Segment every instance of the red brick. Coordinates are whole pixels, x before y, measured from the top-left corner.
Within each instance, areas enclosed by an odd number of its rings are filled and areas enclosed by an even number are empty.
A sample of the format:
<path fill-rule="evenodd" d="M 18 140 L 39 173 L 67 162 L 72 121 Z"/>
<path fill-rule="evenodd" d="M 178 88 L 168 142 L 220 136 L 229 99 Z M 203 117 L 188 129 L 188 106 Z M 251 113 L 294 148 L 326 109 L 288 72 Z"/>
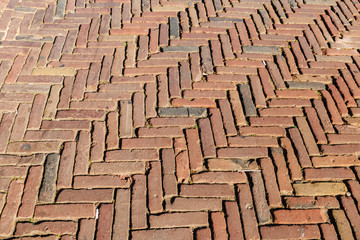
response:
<path fill-rule="evenodd" d="M 156 94 L 156 85 L 153 83 L 147 83 L 145 86 L 145 92 L 146 96 L 145 103 L 145 113 L 147 118 L 152 117 L 156 117 L 157 115 L 155 108 L 157 103 Z"/>
<path fill-rule="evenodd" d="M 146 194 L 147 190 L 146 185 L 146 177 L 142 175 L 137 175 L 135 176 L 134 177 L 134 182 L 131 199 L 131 223 L 132 229 L 146 228 L 148 224 L 147 223 L 147 209 Z M 151 225 L 151 221 L 150 219 L 150 223 Z"/>
<path fill-rule="evenodd" d="M 15 118 L 15 114 L 13 113 L 5 113 L 2 117 L 0 125 L 0 152 L 4 153 L 6 149 L 11 132 L 11 127 Z"/>
<path fill-rule="evenodd" d="M 70 188 L 72 185 L 72 180 L 73 168 L 75 159 L 76 143 L 74 142 L 66 142 L 64 145 L 64 149 L 61 156 L 57 180 L 57 186 L 64 188 Z"/>
<path fill-rule="evenodd" d="M 90 133 L 82 131 L 80 131 L 79 136 L 79 140 L 78 138 L 76 149 L 77 153 L 75 158 L 74 173 L 75 175 L 82 174 L 86 174 L 88 171 L 89 152 L 90 144 Z"/>
<path fill-rule="evenodd" d="M 315 155 L 320 155 L 317 145 L 305 117 L 296 117 L 296 121 L 299 129 L 303 138 L 305 144 L 307 148 L 308 153 L 312 156 Z"/>
<path fill-rule="evenodd" d="M 278 226 L 274 225 L 276 226 L 264 226 L 260 227 L 260 229 L 261 235 L 263 239 L 311 239 L 317 239 L 321 238 L 321 234 L 318 226 L 316 225 L 290 225 L 292 226 L 280 225 Z"/>
<path fill-rule="evenodd" d="M 219 109 L 210 109 L 210 117 L 212 128 L 212 130 L 216 146 L 222 147 L 227 146 L 227 142 L 225 134 L 223 127 L 223 123 L 221 117 Z"/>
<path fill-rule="evenodd" d="M 305 178 L 306 180 L 315 181 L 331 181 L 336 180 L 351 179 L 355 179 L 355 177 L 353 173 L 350 169 L 344 168 L 321 168 L 319 169 L 305 169 Z"/>
<path fill-rule="evenodd" d="M 287 138 L 282 138 L 280 139 L 281 145 L 281 147 L 286 150 L 285 155 L 286 153 L 286 157 L 291 175 L 291 179 L 294 180 L 302 180 L 303 176 L 302 175 L 302 171 L 297 157 L 295 154 L 291 141 Z"/>
<path fill-rule="evenodd" d="M 274 126 L 289 127 L 294 126 L 294 124 L 292 118 L 288 117 L 250 117 L 250 125 L 253 126 L 262 126 L 260 127 L 267 126 Z"/>
<path fill-rule="evenodd" d="M 345 145 L 340 144 L 338 145 L 321 145 L 321 149 L 324 155 L 335 155 L 352 154 L 359 155 L 360 153 L 360 144 L 343 144 Z"/>
<path fill-rule="evenodd" d="M 28 168 L 26 167 L 8 166 L 4 165 L 6 166 L 0 166 L 0 170 L 1 176 L 6 177 L 14 177 L 12 176 L 18 177 L 25 178 L 27 173 Z"/>
<path fill-rule="evenodd" d="M 222 209 L 222 201 L 221 199 L 209 198 L 187 198 L 179 197 L 174 199 L 166 202 L 166 209 L 172 211 L 200 211 L 205 210 L 218 211 Z"/>
<path fill-rule="evenodd" d="M 172 142 L 170 138 L 159 138 L 161 137 L 157 138 L 131 139 L 123 139 L 121 143 L 122 148 L 125 149 L 138 149 L 157 148 L 168 148 L 172 147 Z"/>
<path fill-rule="evenodd" d="M 246 159 L 257 158 L 266 157 L 268 156 L 268 152 L 266 148 L 263 148 L 257 147 L 255 148 L 222 148 L 217 150 L 218 157 L 221 158 L 233 158 Z"/>
<path fill-rule="evenodd" d="M 114 214 L 113 204 L 101 204 L 99 208 L 99 215 L 96 233 L 96 239 L 107 239 L 111 238 L 112 234 L 113 212 Z"/>
<path fill-rule="evenodd" d="M 246 183 L 247 181 L 246 175 L 242 172 L 201 172 L 203 173 L 194 174 L 192 175 L 192 179 L 194 183 Z"/>
<path fill-rule="evenodd" d="M 257 222 L 254 210 L 253 203 L 249 186 L 244 184 L 238 184 L 237 187 L 238 200 L 239 202 L 241 216 L 243 224 L 245 239 L 260 239 Z"/>
<path fill-rule="evenodd" d="M 243 83 L 247 83 L 247 81 L 246 76 L 237 74 L 234 74 L 230 75 L 207 75 L 206 78 L 208 82 L 217 82 L 236 83 L 240 84 Z"/>
<path fill-rule="evenodd" d="M 107 124 L 107 132 L 108 134 L 106 136 L 106 145 L 107 149 L 113 149 L 118 148 L 119 142 L 119 135 L 118 130 L 119 128 L 118 123 L 119 117 L 117 112 L 110 112 L 107 117 L 106 126 Z"/>
<path fill-rule="evenodd" d="M 338 239 L 337 234 L 335 230 L 334 225 L 330 224 L 321 224 L 320 226 L 324 239 Z"/>
<path fill-rule="evenodd" d="M 114 206 L 115 210 L 113 228 L 113 232 L 112 234 L 113 238 L 120 239 L 126 239 L 129 237 L 130 215 L 130 190 L 128 189 L 118 189 L 116 193 L 115 205 Z"/>
<path fill-rule="evenodd" d="M 351 167 L 349 166 L 359 165 L 360 163 L 359 159 L 357 157 L 353 155 L 354 156 L 333 156 L 317 157 L 313 157 L 311 160 L 315 168 L 316 167 Z"/>
<path fill-rule="evenodd" d="M 260 116 L 303 116 L 303 113 L 301 109 L 297 108 L 286 107 L 283 107 L 279 108 L 270 108 L 260 109 L 259 112 Z"/>
<path fill-rule="evenodd" d="M 29 119 L 29 123 L 27 127 L 29 129 L 39 129 L 41 125 L 41 122 L 46 102 L 46 95 L 40 94 L 39 94 L 35 96 Z"/>
<path fill-rule="evenodd" d="M 272 221 L 270 211 L 269 205 L 268 205 L 266 196 L 267 196 L 264 185 L 262 177 L 260 172 L 250 172 L 249 176 L 250 176 L 252 184 L 251 188 L 253 195 L 255 208 L 256 210 L 258 221 L 260 224 L 264 224 L 269 223 Z"/>
<path fill-rule="evenodd" d="M 115 151 L 110 151 L 106 152 L 106 156 L 105 160 L 108 161 L 128 161 L 147 160 L 158 160 L 158 154 L 156 150 L 113 150 Z"/>
<path fill-rule="evenodd" d="M 41 129 L 48 130 L 52 130 L 56 129 L 61 130 L 70 130 L 74 129 L 79 130 L 89 130 L 90 128 L 90 123 L 91 122 L 83 120 L 85 121 L 78 120 L 80 121 L 75 120 L 73 121 L 64 120 L 62 121 L 43 121 L 41 127 Z"/>
<path fill-rule="evenodd" d="M 196 237 L 197 240 L 203 240 L 210 239 L 211 237 L 211 232 L 210 228 L 198 228 L 195 233 Z"/>
<path fill-rule="evenodd" d="M 203 119 L 201 119 L 198 121 L 199 125 L 201 141 L 201 144 L 204 155 L 205 158 L 212 157 L 216 157 L 215 144 L 213 138 L 213 136 L 209 119 L 207 118 Z M 190 153 L 191 155 L 191 150 Z"/>
<path fill-rule="evenodd" d="M 145 123 L 145 103 L 144 105 L 145 100 L 144 97 L 145 99 L 144 93 L 140 92 L 136 92 L 133 96 L 133 125 L 135 128 L 143 126 Z"/>
<path fill-rule="evenodd" d="M 29 172 L 26 181 L 24 191 L 22 198 L 22 203 L 20 208 L 19 209 L 18 213 L 18 217 L 23 218 L 31 218 L 33 215 L 35 206 L 37 199 L 37 192 L 41 182 L 42 176 L 42 167 L 40 166 L 34 166 L 29 169 Z"/>
<path fill-rule="evenodd" d="M 6 204 L 2 210 L 0 220 L 0 235 L 4 236 L 8 236 L 12 235 L 13 232 L 15 227 L 16 215 L 21 202 L 21 196 L 23 192 L 23 190 L 24 184 L 19 180 L 13 180 L 10 185 L 7 196 L 7 200 Z"/>
<path fill-rule="evenodd" d="M 214 239 L 227 239 L 228 237 L 226 226 L 225 217 L 223 212 L 212 212 L 211 215 L 211 220 L 212 224 L 213 234 Z"/>
<path fill-rule="evenodd" d="M 69 189 L 69 190 L 66 189 L 61 191 L 60 192 L 57 197 L 56 201 L 59 202 L 65 203 L 69 202 L 111 202 L 113 197 L 113 191 L 112 189 L 108 189 L 80 190 Z"/>
<path fill-rule="evenodd" d="M 181 128 L 177 127 L 165 127 L 161 128 L 161 127 L 159 128 L 139 128 L 138 132 L 138 136 L 141 137 L 182 137 L 183 135 Z"/>
<path fill-rule="evenodd" d="M 237 131 L 235 126 L 234 121 L 232 114 L 230 103 L 226 100 L 219 100 L 219 104 L 223 122 L 224 127 L 226 131 L 226 135 L 231 136 L 237 135 Z M 239 119 L 240 121 L 242 120 L 240 119 Z M 235 115 L 236 117 L 236 114 Z"/>
<path fill-rule="evenodd" d="M 73 179 L 73 184 L 74 188 L 84 188 L 88 189 L 99 188 L 126 188 L 130 187 L 131 181 L 132 180 L 126 177 L 116 176 L 75 176 Z"/>
<path fill-rule="evenodd" d="M 167 229 L 160 229 L 146 230 L 132 231 L 132 239 L 136 240 L 163 239 L 184 240 L 189 240 L 193 239 L 193 234 L 190 228 L 171 228 Z"/>
<path fill-rule="evenodd" d="M 335 131 L 333 127 L 331 122 L 327 113 L 327 111 L 322 101 L 318 100 L 314 100 L 314 106 L 318 114 L 319 118 L 321 122 L 325 132 L 330 133 L 334 133 Z"/>
<path fill-rule="evenodd" d="M 300 99 L 291 98 L 287 99 L 271 99 L 268 103 L 269 107 L 306 107 L 310 107 L 312 106 L 310 100 L 306 99 Z M 314 101 L 316 101 L 315 99 Z"/>
<path fill-rule="evenodd" d="M 90 167 L 90 174 L 95 175 L 115 174 L 120 175 L 127 175 L 139 173 L 139 174 L 143 174 L 145 171 L 145 163 L 143 162 L 110 162 L 104 163 L 106 162 L 101 162 L 99 163 L 92 163 Z"/>
<path fill-rule="evenodd" d="M 311 129 L 312 130 L 314 134 L 318 144 L 325 144 L 327 143 L 327 139 L 324 133 L 324 131 L 322 127 L 321 126 L 320 121 L 318 117 L 314 108 L 305 108 L 306 116 L 307 114 L 307 119 L 309 122 Z"/>
<path fill-rule="evenodd" d="M 187 151 L 181 151 L 176 157 L 176 174 L 177 182 L 180 183 L 184 182 L 188 182 L 190 177 L 190 167 L 188 153 Z"/>
<path fill-rule="evenodd" d="M 242 136 L 236 136 L 234 137 L 230 137 L 228 138 L 228 142 L 230 147 L 277 147 L 278 145 L 277 139 L 272 137 L 264 137 L 246 136 L 248 137 Z"/>
<path fill-rule="evenodd" d="M 60 147 L 60 142 L 49 142 L 51 141 L 45 142 L 26 142 L 22 141 L 24 142 L 13 142 L 8 144 L 7 153 L 14 153 L 18 154 L 21 153 L 25 154 L 34 153 L 49 153 L 58 152 L 58 151 Z"/>
<path fill-rule="evenodd" d="M 171 101 L 171 105 L 174 107 L 201 107 L 210 108 L 214 108 L 216 107 L 216 103 L 215 100 L 211 99 L 201 98 L 191 100 L 187 99 L 177 98 L 179 99 L 174 99 Z"/>
<path fill-rule="evenodd" d="M 302 224 L 319 223 L 323 223 L 329 220 L 324 210 L 320 209 L 310 209 L 308 210 L 275 210 L 273 213 L 274 219 L 274 223 L 281 224 Z"/>
<path fill-rule="evenodd" d="M 276 168 L 276 174 L 278 179 L 279 189 L 281 194 L 284 194 L 291 195 L 293 191 L 291 184 L 288 170 L 286 164 L 282 149 L 280 148 L 271 148 L 271 154 L 275 164 Z"/>
<path fill-rule="evenodd" d="M 192 185 L 181 185 L 180 190 L 180 195 L 190 197 L 214 197 L 218 196 L 225 197 L 234 197 L 234 192 L 232 188 L 228 185 L 224 184 L 194 184 Z"/>
<path fill-rule="evenodd" d="M 184 227 L 188 226 L 190 227 L 203 226 L 207 226 L 208 224 L 208 214 L 205 212 L 186 212 L 182 213 L 163 213 L 160 215 L 151 215 L 150 218 L 150 225 L 152 228 L 165 227 Z"/>
<path fill-rule="evenodd" d="M 230 240 L 238 239 L 240 240 L 244 239 L 243 236 L 243 230 L 241 226 L 241 221 L 237 203 L 235 202 L 226 201 L 225 203 L 226 215 L 226 220 L 229 237 Z"/>
<path fill-rule="evenodd" d="M 150 212 L 160 212 L 164 209 L 163 208 L 162 202 L 163 203 L 162 197 L 163 193 L 162 188 L 162 183 L 161 164 L 158 162 L 152 162 L 150 166 L 151 167 L 148 176 L 148 183 L 147 187 L 148 189 L 149 201 L 148 203 Z"/>
<path fill-rule="evenodd" d="M 23 139 L 27 126 L 31 109 L 31 108 L 30 104 L 20 104 L 14 123 L 11 134 L 10 141 L 19 141 Z"/>
<path fill-rule="evenodd" d="M 253 136 L 251 135 L 260 136 L 265 136 L 280 137 L 284 137 L 286 134 L 286 132 L 284 128 L 275 126 L 273 127 L 241 127 L 240 126 L 239 131 L 242 136 Z"/>
<path fill-rule="evenodd" d="M 262 171 L 263 176 L 265 184 L 265 187 L 267 190 L 269 206 L 272 207 L 281 207 L 282 205 L 281 199 L 280 192 L 277 185 L 275 172 L 274 169 L 274 165 L 273 165 L 271 160 L 267 158 L 264 158 L 260 160 L 260 165 L 263 170 Z"/>
<path fill-rule="evenodd" d="M 289 134 L 293 144 L 297 152 L 298 159 L 301 166 L 304 167 L 310 167 L 312 166 L 307 150 L 301 137 L 300 132 L 297 128 L 291 128 L 293 129 L 289 129 Z"/>

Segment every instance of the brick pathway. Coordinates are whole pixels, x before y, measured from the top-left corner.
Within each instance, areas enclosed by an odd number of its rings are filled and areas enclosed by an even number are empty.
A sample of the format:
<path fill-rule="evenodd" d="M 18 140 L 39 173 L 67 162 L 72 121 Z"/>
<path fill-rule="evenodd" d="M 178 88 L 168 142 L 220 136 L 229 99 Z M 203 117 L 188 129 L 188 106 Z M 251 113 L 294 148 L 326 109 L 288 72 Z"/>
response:
<path fill-rule="evenodd" d="M 360 83 L 360 0 L 352 0 L 64 0 L 0 0 L 0 40 L 0 239 L 76 239 L 193 240 L 288 239 L 360 239 Z"/>

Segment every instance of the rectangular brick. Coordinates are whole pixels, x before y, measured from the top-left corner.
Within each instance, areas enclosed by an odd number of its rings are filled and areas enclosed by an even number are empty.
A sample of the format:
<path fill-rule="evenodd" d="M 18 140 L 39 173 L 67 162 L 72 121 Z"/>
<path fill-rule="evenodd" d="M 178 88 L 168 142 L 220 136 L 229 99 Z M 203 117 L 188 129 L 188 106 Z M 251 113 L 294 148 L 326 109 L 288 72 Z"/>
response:
<path fill-rule="evenodd" d="M 65 220 L 70 219 L 68 220 L 83 218 L 94 218 L 95 216 L 95 212 L 96 208 L 94 204 L 58 204 L 54 205 L 37 205 L 35 209 L 35 219 L 54 219 Z"/>
<path fill-rule="evenodd" d="M 323 223 L 328 221 L 328 217 L 323 209 L 310 209 L 308 210 L 275 210 L 273 213 L 274 219 L 274 223 L 281 224 L 300 224 Z"/>
<path fill-rule="evenodd" d="M 222 148 L 217 150 L 218 157 L 221 158 L 229 158 L 246 159 L 259 158 L 268 156 L 268 152 L 267 148 L 263 148 L 258 147 L 254 148 Z"/>
<path fill-rule="evenodd" d="M 164 213 L 160 215 L 151 215 L 150 218 L 150 226 L 153 228 L 159 228 L 184 227 L 188 227 L 207 226 L 208 224 L 208 213 L 204 212 L 186 212 L 182 213 Z"/>
<path fill-rule="evenodd" d="M 171 148 L 172 146 L 172 142 L 171 138 L 162 138 L 158 137 L 160 138 L 153 138 L 133 139 L 123 139 L 121 143 L 121 147 L 124 149 L 139 149 L 166 148 Z"/>

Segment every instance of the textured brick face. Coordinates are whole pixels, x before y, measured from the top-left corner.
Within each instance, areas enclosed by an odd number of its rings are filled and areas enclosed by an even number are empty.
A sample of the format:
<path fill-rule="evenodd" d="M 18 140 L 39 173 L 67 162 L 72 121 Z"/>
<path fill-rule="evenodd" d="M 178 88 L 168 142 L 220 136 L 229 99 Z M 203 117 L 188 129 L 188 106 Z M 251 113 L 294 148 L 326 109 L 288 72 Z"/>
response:
<path fill-rule="evenodd" d="M 66 0 L 50 1 L 8 0 L 0 3 L 0 239 L 161 239 L 188 240 L 297 239 L 360 239 L 360 160 L 360 65 L 359 40 L 360 4 L 358 0 L 263 0 L 259 1 L 231 0 L 191 0 L 185 1 L 163 0 Z"/>

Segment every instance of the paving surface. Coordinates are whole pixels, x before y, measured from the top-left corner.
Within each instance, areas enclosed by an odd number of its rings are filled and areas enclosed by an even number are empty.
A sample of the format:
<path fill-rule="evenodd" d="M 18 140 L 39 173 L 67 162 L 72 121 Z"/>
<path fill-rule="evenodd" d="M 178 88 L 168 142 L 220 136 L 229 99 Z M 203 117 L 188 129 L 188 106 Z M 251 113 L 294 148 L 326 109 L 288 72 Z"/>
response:
<path fill-rule="evenodd" d="M 199 239 L 360 239 L 360 88 L 360 2 L 356 0 L 188 0 L 1 0 L 0 35 L 0 239 L 147 239 Z"/>

